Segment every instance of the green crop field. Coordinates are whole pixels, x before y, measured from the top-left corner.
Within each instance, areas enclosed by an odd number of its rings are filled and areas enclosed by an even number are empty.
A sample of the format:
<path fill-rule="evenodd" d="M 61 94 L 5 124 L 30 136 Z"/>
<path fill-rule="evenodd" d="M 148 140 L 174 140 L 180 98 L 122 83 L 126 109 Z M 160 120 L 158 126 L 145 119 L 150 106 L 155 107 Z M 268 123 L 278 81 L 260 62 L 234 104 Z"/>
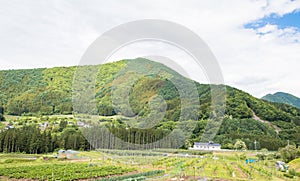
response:
<path fill-rule="evenodd" d="M 68 159 L 58 159 L 50 155 L 7 154 L 0 154 L 0 178 L 3 180 L 56 180 L 84 180 L 88 179 L 95 180 L 124 180 L 132 178 L 136 178 L 136 180 L 145 180 L 146 178 L 154 180 L 198 180 L 202 179 L 213 180 L 291 180 L 296 180 L 300 177 L 289 178 L 284 176 L 284 172 L 276 170 L 275 165 L 275 159 L 254 162 L 246 165 L 245 158 L 255 158 L 255 152 L 218 152 L 201 155 L 193 155 L 178 151 L 174 153 L 173 150 L 165 150 L 137 151 L 129 150 L 125 151 L 117 150 L 97 150 L 99 151 L 85 152 L 80 153 L 80 158 L 70 160 Z M 291 162 L 291 169 L 299 169 L 299 160 L 295 160 Z"/>

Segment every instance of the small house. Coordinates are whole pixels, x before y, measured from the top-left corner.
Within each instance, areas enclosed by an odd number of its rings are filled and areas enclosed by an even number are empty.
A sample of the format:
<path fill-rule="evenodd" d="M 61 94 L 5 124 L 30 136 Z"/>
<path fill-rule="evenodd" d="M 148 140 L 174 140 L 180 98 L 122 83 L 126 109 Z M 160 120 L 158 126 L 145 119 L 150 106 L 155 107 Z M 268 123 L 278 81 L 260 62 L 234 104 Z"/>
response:
<path fill-rule="evenodd" d="M 221 150 L 221 144 L 212 142 L 212 141 L 208 142 L 194 142 L 194 146 L 191 148 L 189 149 L 194 150 L 212 150 L 210 151 L 217 150 Z"/>

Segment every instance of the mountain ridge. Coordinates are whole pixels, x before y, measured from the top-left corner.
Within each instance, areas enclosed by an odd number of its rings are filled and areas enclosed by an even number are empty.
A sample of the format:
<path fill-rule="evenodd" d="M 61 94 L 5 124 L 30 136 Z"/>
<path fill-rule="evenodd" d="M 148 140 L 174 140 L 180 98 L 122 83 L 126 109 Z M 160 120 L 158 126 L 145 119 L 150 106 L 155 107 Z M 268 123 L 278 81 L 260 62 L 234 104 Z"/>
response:
<path fill-rule="evenodd" d="M 266 100 L 272 102 L 282 103 L 290 105 L 295 107 L 300 108 L 300 98 L 288 93 L 282 92 L 277 92 L 273 94 L 268 94 L 262 97 L 261 99 Z"/>
<path fill-rule="evenodd" d="M 176 87 L 169 79 L 175 77 L 181 81 L 188 81 L 194 83 L 197 89 L 200 101 L 199 116 L 189 118 L 197 121 L 196 127 L 188 141 L 191 142 L 199 140 L 211 115 L 212 106 L 211 101 L 211 85 L 207 84 L 202 84 L 184 77 L 175 71 L 167 67 L 162 64 L 141 58 L 124 60 L 101 65 L 87 66 L 82 67 L 82 73 L 89 73 L 93 70 L 98 70 L 94 91 L 95 95 L 95 100 L 86 100 L 95 105 L 93 109 L 83 107 L 79 108 L 85 113 L 106 116 L 120 115 L 131 118 L 138 118 L 132 123 L 141 125 L 159 118 L 159 114 L 152 114 L 150 109 L 149 102 L 151 102 L 153 107 L 162 108 L 163 103 L 156 100 L 152 101 L 154 96 L 158 95 L 165 100 L 165 106 L 166 110 L 163 119 L 156 127 L 163 129 L 173 129 L 173 125 L 179 124 L 181 109 L 181 102 L 179 93 Z M 226 108 L 223 122 L 215 140 L 229 147 L 233 143 L 235 139 L 243 139 L 247 145 L 251 147 L 253 138 L 261 142 L 261 146 L 270 149 L 276 149 L 284 144 L 284 139 L 288 139 L 295 142 L 300 142 L 297 136 L 298 132 L 300 133 L 300 110 L 292 106 L 278 103 L 273 103 L 263 100 L 254 97 L 248 93 L 226 85 Z M 73 80 L 77 69 L 74 67 L 62 67 L 18 70 L 8 70 L 0 71 L 0 99 L 6 114 L 19 115 L 37 115 L 70 114 L 74 113 L 72 102 L 72 90 L 74 90 Z M 112 99 L 112 94 L 111 90 L 115 83 L 121 83 L 131 78 L 136 79 L 129 92 L 128 99 L 132 110 L 129 110 L 127 105 L 122 102 L 116 104 Z M 281 132 L 277 133 L 272 126 L 255 120 L 255 116 L 280 128 Z M 132 71 L 141 69 L 151 73 L 146 76 L 139 77 Z M 83 81 L 90 81 L 91 77 L 87 76 L 82 76 Z M 76 89 L 80 90 L 87 88 L 77 85 Z M 114 95 L 116 99 L 122 99 L 122 95 Z M 267 142 L 276 142 L 274 147 Z M 148 118 L 151 114 L 155 117 Z M 139 119 L 144 117 L 144 122 Z M 124 88 L 128 85 L 124 84 Z"/>

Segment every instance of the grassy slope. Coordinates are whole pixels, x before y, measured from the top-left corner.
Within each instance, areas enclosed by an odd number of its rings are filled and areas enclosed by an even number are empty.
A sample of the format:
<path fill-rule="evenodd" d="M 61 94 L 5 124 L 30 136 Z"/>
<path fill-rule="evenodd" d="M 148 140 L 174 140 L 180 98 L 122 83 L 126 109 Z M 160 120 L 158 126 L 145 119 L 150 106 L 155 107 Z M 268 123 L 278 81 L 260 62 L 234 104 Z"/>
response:
<path fill-rule="evenodd" d="M 294 169 L 298 172 L 300 172 L 300 158 L 293 160 L 292 161 L 288 163 L 290 167 Z"/>

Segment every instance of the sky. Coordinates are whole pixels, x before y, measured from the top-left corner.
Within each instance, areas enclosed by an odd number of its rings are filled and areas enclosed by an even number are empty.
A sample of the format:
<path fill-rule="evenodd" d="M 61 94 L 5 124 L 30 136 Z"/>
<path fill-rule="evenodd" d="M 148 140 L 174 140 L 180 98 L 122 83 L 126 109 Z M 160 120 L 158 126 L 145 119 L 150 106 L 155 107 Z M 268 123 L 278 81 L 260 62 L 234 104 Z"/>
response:
<path fill-rule="evenodd" d="M 78 0 L 48 0 L 40 1 L 28 0 L 24 1 L 18 0 L 0 0 L 0 69 L 17 69 L 47 67 L 78 65 L 82 56 L 92 42 L 103 33 L 118 25 L 132 21 L 144 19 L 159 19 L 171 21 L 182 25 L 196 33 L 205 41 L 215 56 L 221 68 L 226 84 L 248 92 L 258 98 L 268 93 L 274 93 L 278 91 L 287 92 L 300 97 L 300 87 L 298 83 L 300 62 L 300 0 L 214 0 L 190 0 L 186 1 L 180 0 L 129 0 L 125 1 L 119 0 L 90 0 L 86 1 Z M 157 42 L 145 42 L 130 45 L 117 52 L 111 57 L 109 61 L 153 55 L 167 56 L 177 61 L 189 73 L 190 77 L 205 84 L 205 74 L 189 64 L 189 57 L 174 47 Z"/>

